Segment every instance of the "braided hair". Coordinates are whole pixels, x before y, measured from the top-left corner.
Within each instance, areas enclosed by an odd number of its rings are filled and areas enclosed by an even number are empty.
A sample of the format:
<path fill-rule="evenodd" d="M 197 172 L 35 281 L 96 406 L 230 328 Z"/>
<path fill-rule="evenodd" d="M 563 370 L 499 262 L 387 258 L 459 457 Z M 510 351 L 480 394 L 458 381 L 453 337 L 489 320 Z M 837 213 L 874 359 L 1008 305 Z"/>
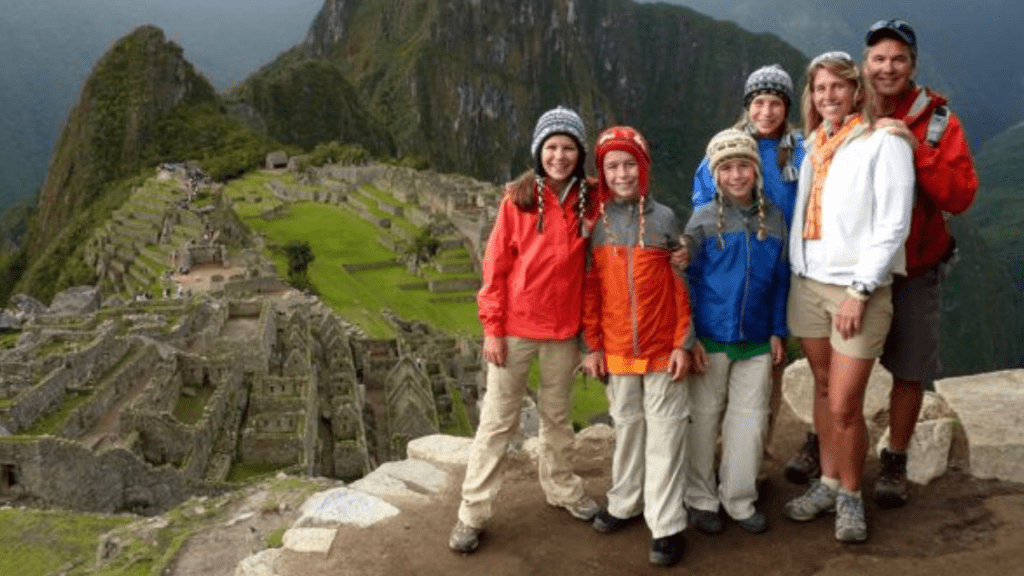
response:
<path fill-rule="evenodd" d="M 506 186 L 506 196 L 520 211 L 529 212 L 536 209 L 537 215 L 536 232 L 544 234 L 544 195 L 545 177 L 529 169 Z M 578 184 L 576 207 L 579 223 L 577 233 L 579 238 L 585 238 L 589 233 L 585 218 L 588 210 L 588 198 L 589 186 L 585 178 L 581 179 L 573 177 L 568 184 L 570 189 Z"/>
<path fill-rule="evenodd" d="M 756 237 L 758 241 L 764 241 L 767 237 L 767 232 L 766 215 L 767 209 L 764 195 L 761 190 L 755 189 L 753 195 L 757 205 L 758 223 Z M 717 214 L 718 214 L 716 231 L 718 248 L 723 249 L 725 244 L 724 239 L 725 218 L 724 211 L 725 199 L 723 194 L 716 189 L 714 198 L 717 206 Z M 716 188 L 717 188 L 717 177 L 716 179 Z"/>

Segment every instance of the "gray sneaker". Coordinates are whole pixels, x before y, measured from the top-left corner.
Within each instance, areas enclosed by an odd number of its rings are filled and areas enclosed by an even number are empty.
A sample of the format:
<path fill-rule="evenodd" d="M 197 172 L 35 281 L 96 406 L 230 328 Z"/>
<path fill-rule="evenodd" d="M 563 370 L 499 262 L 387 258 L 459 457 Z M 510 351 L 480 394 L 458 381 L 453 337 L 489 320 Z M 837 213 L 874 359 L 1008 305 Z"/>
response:
<path fill-rule="evenodd" d="M 820 480 L 814 479 L 808 489 L 801 495 L 788 502 L 784 507 L 783 514 L 792 520 L 799 521 L 808 521 L 825 512 L 831 512 L 835 510 L 837 493 L 824 484 Z"/>
<path fill-rule="evenodd" d="M 867 527 L 864 509 L 863 500 L 849 493 L 842 492 L 838 495 L 836 506 L 835 539 L 841 542 L 864 542 L 867 537 Z"/>
<path fill-rule="evenodd" d="M 586 495 L 573 503 L 560 506 L 568 511 L 570 515 L 579 520 L 588 522 L 592 521 L 597 514 L 601 511 L 601 507 L 593 500 Z"/>
<path fill-rule="evenodd" d="M 479 544 L 479 537 L 482 530 L 468 526 L 459 520 L 456 524 L 451 533 L 449 541 L 449 546 L 453 551 L 461 553 L 471 553 L 475 551 Z"/>

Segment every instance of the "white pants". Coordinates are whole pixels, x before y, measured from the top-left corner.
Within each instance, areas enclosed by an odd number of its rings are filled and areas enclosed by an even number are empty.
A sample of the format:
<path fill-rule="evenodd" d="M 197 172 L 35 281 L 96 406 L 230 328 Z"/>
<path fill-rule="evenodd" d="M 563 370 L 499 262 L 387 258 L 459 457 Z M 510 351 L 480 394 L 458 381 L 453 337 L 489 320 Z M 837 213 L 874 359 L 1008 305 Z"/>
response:
<path fill-rule="evenodd" d="M 540 385 L 538 389 L 539 433 L 539 479 L 548 503 L 555 506 L 572 504 L 584 496 L 582 479 L 572 471 L 570 456 L 575 434 L 569 419 L 570 399 L 579 354 L 577 340 L 547 341 L 506 337 L 508 352 L 504 368 L 488 363 L 487 382 L 479 424 L 472 444 L 462 491 L 462 500 L 458 514 L 459 519 L 469 527 L 482 528 L 492 515 L 492 504 L 502 485 L 502 464 L 511 438 L 519 429 L 523 397 L 527 394 L 529 368 L 534 357 L 539 357 Z"/>
<path fill-rule="evenodd" d="M 691 508 L 716 512 L 720 504 L 732 519 L 741 520 L 748 518 L 755 512 L 754 503 L 757 497 L 756 481 L 763 458 L 763 448 L 767 431 L 771 388 L 771 354 L 765 354 L 742 360 L 732 360 L 724 353 L 708 354 L 709 363 L 705 373 L 693 375 L 690 389 L 691 409 L 691 425 L 689 431 L 689 460 L 685 501 Z M 722 438 L 722 457 L 716 486 L 714 463 L 720 427 Z"/>
<path fill-rule="evenodd" d="M 669 374 L 660 372 L 643 375 L 610 375 L 606 390 L 615 432 L 615 444 L 612 467 L 612 485 L 608 493 L 608 513 L 619 518 L 629 518 L 642 513 L 654 539 L 669 536 L 685 530 L 687 517 L 681 505 L 686 481 L 685 461 L 689 410 L 688 381 L 673 382 Z"/>

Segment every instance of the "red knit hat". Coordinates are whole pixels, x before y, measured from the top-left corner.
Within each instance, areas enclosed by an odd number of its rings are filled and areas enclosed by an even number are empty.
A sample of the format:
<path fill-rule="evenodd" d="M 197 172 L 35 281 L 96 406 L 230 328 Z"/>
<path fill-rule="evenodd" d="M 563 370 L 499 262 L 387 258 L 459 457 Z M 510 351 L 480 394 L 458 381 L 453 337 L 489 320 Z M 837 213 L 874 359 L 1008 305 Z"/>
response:
<path fill-rule="evenodd" d="M 628 126 L 613 126 L 605 130 L 598 136 L 596 144 L 596 164 L 599 177 L 599 183 L 602 197 L 607 197 L 608 189 L 603 170 L 604 157 L 609 151 L 616 150 L 624 151 L 630 154 L 637 160 L 639 167 L 639 187 L 640 195 L 644 196 L 648 193 L 651 158 L 647 141 L 636 129 Z"/>

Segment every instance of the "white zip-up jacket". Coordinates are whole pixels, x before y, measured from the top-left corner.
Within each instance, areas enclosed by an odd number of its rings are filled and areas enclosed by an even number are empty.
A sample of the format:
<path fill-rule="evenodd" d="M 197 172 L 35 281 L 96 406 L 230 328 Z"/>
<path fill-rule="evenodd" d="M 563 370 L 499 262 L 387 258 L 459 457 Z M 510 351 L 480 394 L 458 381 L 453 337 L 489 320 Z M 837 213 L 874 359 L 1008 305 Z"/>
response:
<path fill-rule="evenodd" d="M 803 235 L 808 200 L 814 175 L 812 157 L 815 138 L 813 132 L 807 139 L 807 154 L 801 168 L 792 229 L 790 233 L 790 265 L 795 274 L 833 285 L 847 286 L 856 281 L 864 284 L 869 290 L 891 284 L 893 273 L 905 274 L 904 243 L 909 233 L 911 210 L 913 205 L 915 176 L 912 151 L 908 142 L 885 128 L 847 139 L 837 151 L 826 176 L 822 197 L 822 234 L 819 240 L 804 240 Z"/>

